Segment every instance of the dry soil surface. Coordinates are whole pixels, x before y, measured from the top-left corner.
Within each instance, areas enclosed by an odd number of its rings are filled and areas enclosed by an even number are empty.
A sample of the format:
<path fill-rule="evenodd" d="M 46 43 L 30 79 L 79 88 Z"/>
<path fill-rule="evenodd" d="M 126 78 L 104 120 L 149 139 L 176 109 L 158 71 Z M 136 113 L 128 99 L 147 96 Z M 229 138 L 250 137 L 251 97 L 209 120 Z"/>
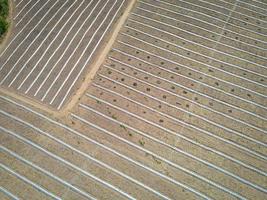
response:
<path fill-rule="evenodd" d="M 31 40 L 21 44 L 30 50 L 14 54 L 19 41 L 28 38 L 15 32 L 18 36 L 18 41 L 14 43 L 10 40 L 0 62 L 4 73 L 0 73 L 3 82 L 0 94 L 0 178 L 0 199 L 175 199 L 267 199 L 267 20 L 267 2 L 263 0 L 148 0 L 128 1 L 103 0 L 94 2 L 83 17 L 87 17 L 95 2 L 101 2 L 99 8 L 104 8 L 102 18 L 110 9 L 111 5 L 122 6 L 115 16 L 105 40 L 95 55 L 93 61 L 86 64 L 86 70 L 74 79 L 67 79 L 67 74 L 63 75 L 58 87 L 66 80 L 67 85 L 77 85 L 69 91 L 64 86 L 54 104 L 49 102 L 58 89 L 47 90 L 53 82 L 52 76 L 40 91 L 40 95 L 47 92 L 47 99 L 41 103 L 41 95 L 34 96 L 37 86 L 32 87 L 26 97 L 23 93 L 34 79 L 30 77 L 19 91 L 16 87 L 33 68 L 31 63 L 20 76 L 23 65 L 13 65 L 17 62 L 28 62 L 33 53 L 30 46 Z M 60 18 L 67 9 L 85 8 L 89 1 L 63 1 L 49 0 L 41 18 L 48 12 L 48 8 L 54 9 L 56 20 Z M 37 1 L 18 0 L 14 2 L 24 12 L 32 7 L 38 13 Z M 42 34 L 33 42 L 33 47 L 41 49 L 36 56 L 40 56 L 47 48 L 42 49 L 41 42 L 48 46 L 54 43 L 46 43 Z M 44 68 L 50 57 L 44 56 L 36 73 L 43 69 L 55 77 L 58 73 Z M 70 44 L 69 54 L 78 46 L 79 36 L 76 42 L 69 43 L 67 38 L 65 45 Z M 23 20 L 28 21 L 26 17 L 17 17 L 17 27 L 21 28 Z M 66 13 L 66 20 L 78 20 L 77 24 L 84 22 L 77 17 L 71 18 Z M 63 55 L 64 47 L 55 54 L 69 59 L 68 54 Z M 70 60 L 67 69 L 74 69 L 76 60 Z M 91 46 L 84 54 L 85 58 L 89 58 L 93 50 Z M 40 28 L 46 27 L 41 19 L 34 18 L 35 23 L 40 23 Z M 57 26 L 51 24 L 49 29 L 63 27 L 59 19 Z M 69 28 L 65 28 L 59 39 L 65 35 Z M 50 37 L 55 38 L 53 34 L 60 33 L 55 30 Z M 31 34 L 42 33 L 39 29 Z M 48 50 L 47 55 L 56 52 Z M 57 62 L 56 56 L 50 62 Z M 88 42 L 83 42 L 81 46 L 86 46 Z M 95 39 L 93 45 L 101 40 Z M 10 55 L 10 60 L 3 66 Z M 92 38 L 89 34 L 87 40 Z"/>

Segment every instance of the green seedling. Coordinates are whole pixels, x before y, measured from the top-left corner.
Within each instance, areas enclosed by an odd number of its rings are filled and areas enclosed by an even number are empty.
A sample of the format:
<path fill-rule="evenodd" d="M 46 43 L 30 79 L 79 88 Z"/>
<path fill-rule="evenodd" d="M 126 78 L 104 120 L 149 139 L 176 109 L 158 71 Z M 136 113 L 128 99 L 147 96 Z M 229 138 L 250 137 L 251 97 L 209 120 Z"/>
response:
<path fill-rule="evenodd" d="M 127 128 L 122 124 L 120 124 L 120 127 L 124 129 L 128 134 L 129 136 L 133 136 L 133 134 L 127 130 Z"/>
<path fill-rule="evenodd" d="M 142 146 L 146 145 L 145 144 L 145 142 L 141 140 L 139 140 L 139 144 Z"/>
<path fill-rule="evenodd" d="M 124 129 L 126 132 L 127 128 L 122 124 L 120 124 L 120 127 Z"/>
<path fill-rule="evenodd" d="M 152 156 L 153 160 L 158 164 L 161 164 L 161 161 L 156 158 L 157 157 Z"/>

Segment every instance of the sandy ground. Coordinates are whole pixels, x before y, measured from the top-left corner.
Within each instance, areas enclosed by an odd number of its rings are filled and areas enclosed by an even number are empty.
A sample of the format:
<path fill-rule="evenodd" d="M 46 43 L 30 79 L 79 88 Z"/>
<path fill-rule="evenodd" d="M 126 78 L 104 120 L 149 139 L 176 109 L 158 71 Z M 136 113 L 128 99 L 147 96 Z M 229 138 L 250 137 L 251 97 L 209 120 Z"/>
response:
<path fill-rule="evenodd" d="M 266 18 L 267 2 L 255 0 L 238 1 L 232 0 L 223 1 L 219 0 L 184 1 L 170 0 L 142 0 L 128 2 L 114 24 L 101 46 L 97 51 L 93 60 L 78 80 L 68 100 L 60 110 L 50 106 L 5 86 L 0 89 L 0 139 L 1 143 L 0 168 L 0 198 L 7 199 L 114 199 L 266 199 L 267 195 L 267 117 L 266 85 L 267 67 L 267 23 Z M 28 4 L 25 0 L 19 6 Z"/>

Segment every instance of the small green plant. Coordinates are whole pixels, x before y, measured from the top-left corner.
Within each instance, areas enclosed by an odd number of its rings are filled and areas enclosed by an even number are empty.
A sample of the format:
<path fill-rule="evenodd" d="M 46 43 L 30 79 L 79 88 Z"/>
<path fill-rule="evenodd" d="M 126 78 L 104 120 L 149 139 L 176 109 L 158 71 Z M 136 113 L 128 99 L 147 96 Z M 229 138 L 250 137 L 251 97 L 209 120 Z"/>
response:
<path fill-rule="evenodd" d="M 110 116 L 114 119 L 116 119 L 118 118 L 114 115 Z"/>
<path fill-rule="evenodd" d="M 122 124 L 120 124 L 120 127 L 126 131 L 127 131 L 127 128 Z"/>
<path fill-rule="evenodd" d="M 123 124 L 120 124 L 120 127 L 125 130 L 128 134 L 130 136 L 134 135 L 129 131 L 127 129 Z"/>
<path fill-rule="evenodd" d="M 153 160 L 158 164 L 161 164 L 161 161 L 159 160 L 154 156 L 152 156 Z"/>
<path fill-rule="evenodd" d="M 139 144 L 142 146 L 146 145 L 144 144 L 146 143 L 142 140 L 139 140 Z"/>

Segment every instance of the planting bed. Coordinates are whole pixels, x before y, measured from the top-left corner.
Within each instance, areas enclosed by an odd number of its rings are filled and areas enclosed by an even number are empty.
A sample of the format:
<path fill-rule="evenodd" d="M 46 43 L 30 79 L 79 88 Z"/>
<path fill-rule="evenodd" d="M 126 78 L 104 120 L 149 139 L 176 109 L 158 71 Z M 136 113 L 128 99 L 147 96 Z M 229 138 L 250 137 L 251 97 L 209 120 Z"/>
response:
<path fill-rule="evenodd" d="M 0 93 L 0 110 L 1 172 L 0 187 L 3 197 L 47 199 L 48 198 L 61 199 L 267 199 L 267 86 L 266 82 L 267 72 L 267 23 L 266 18 L 267 2 L 256 0 L 237 1 L 233 0 L 201 0 L 197 1 L 169 0 L 139 0 L 134 5 L 109 52 L 93 79 L 86 82 L 86 91 L 78 98 L 73 107 L 55 113 L 41 108 L 34 104 L 17 99 L 5 92 L 9 85 Z M 55 109 L 61 104 L 54 103 Z"/>
<path fill-rule="evenodd" d="M 0 84 L 1 86 L 50 106 L 60 109 L 80 86 L 85 76 L 85 72 L 91 72 L 97 57 L 99 59 L 104 45 L 108 40 L 112 29 L 128 3 L 126 0 L 104 0 L 100 1 L 92 0 L 55 0 L 45 1 L 41 0 L 35 1 L 28 0 L 15 1 L 14 22 L 14 30 L 6 46 L 0 54 Z"/>

